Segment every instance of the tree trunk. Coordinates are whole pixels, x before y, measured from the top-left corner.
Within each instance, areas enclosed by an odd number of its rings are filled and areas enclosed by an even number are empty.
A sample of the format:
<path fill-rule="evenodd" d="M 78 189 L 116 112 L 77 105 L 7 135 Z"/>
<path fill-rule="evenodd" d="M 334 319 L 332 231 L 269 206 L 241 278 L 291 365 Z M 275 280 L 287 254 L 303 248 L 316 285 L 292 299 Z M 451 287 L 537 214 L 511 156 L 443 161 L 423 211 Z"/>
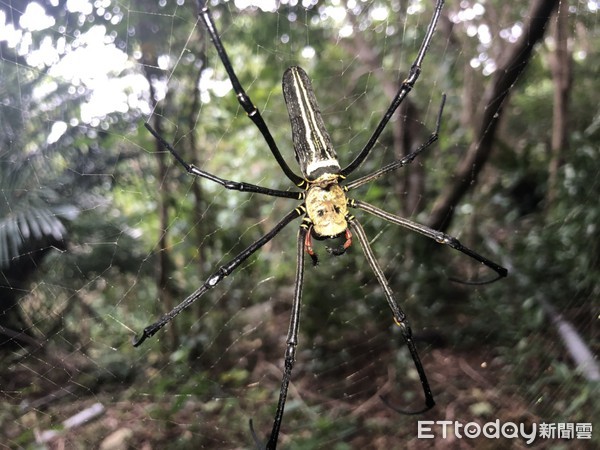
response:
<path fill-rule="evenodd" d="M 554 30 L 555 50 L 550 56 L 550 66 L 554 84 L 553 119 L 551 147 L 551 157 L 549 167 L 547 196 L 546 201 L 546 209 L 552 205 L 557 197 L 558 185 L 558 172 L 563 163 L 564 154 L 568 146 L 568 106 L 572 83 L 572 60 L 568 45 L 568 12 L 569 4 L 568 0 L 562 0 L 560 4 Z"/>
<path fill-rule="evenodd" d="M 504 61 L 500 62 L 492 80 L 482 98 L 482 106 L 474 117 L 481 118 L 480 122 L 474 127 L 475 133 L 472 143 L 454 175 L 454 182 L 435 202 L 428 225 L 435 229 L 443 231 L 447 230 L 453 216 L 454 210 L 459 202 L 470 187 L 476 184 L 477 178 L 488 159 L 491 153 L 498 125 L 502 117 L 511 89 L 531 59 L 534 46 L 543 38 L 548 21 L 559 2 L 558 0 L 535 0 L 527 16 L 529 20 L 523 24 L 523 33 L 518 41 L 510 50 Z"/>

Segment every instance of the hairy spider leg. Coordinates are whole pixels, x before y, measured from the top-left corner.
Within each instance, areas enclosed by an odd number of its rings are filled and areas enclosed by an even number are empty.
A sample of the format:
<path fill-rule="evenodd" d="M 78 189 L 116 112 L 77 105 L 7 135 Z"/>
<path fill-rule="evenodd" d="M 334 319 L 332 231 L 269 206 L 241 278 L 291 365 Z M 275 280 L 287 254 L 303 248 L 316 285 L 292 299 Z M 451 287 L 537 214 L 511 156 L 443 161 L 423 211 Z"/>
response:
<path fill-rule="evenodd" d="M 252 421 L 250 421 L 250 428 L 256 445 L 258 449 L 274 450 L 276 449 L 285 407 L 288 389 L 295 360 L 296 348 L 298 344 L 298 339 L 301 309 L 302 293 L 304 274 L 305 248 L 306 236 L 310 231 L 305 227 L 301 226 L 298 232 L 296 253 L 297 257 L 296 264 L 296 272 L 292 308 L 286 344 L 286 348 L 284 360 L 284 370 L 276 412 L 272 430 L 267 443 L 266 447 L 264 447 L 254 432 L 252 425 Z"/>
<path fill-rule="evenodd" d="M 276 197 L 291 198 L 299 200 L 303 200 L 305 196 L 305 191 L 286 191 L 268 188 L 250 183 L 227 180 L 205 171 L 193 165 L 186 162 L 178 153 L 171 144 L 167 141 L 147 122 L 144 125 L 156 139 L 160 142 L 162 146 L 170 152 L 173 156 L 184 168 L 188 173 L 194 176 L 207 179 L 219 184 L 228 190 L 232 190 L 244 192 L 251 192 Z"/>
<path fill-rule="evenodd" d="M 476 285 L 487 284 L 496 281 L 501 278 L 506 277 L 508 273 L 507 269 L 480 255 L 469 248 L 464 246 L 455 238 L 439 231 L 430 228 L 426 226 L 387 212 L 369 204 L 353 199 L 349 199 L 347 206 L 362 209 L 383 219 L 390 222 L 419 233 L 442 244 L 448 245 L 485 265 L 495 271 L 498 276 L 492 279 L 481 281 L 471 281 L 461 280 L 451 277 L 449 279 L 463 284 Z M 414 151 L 402 158 L 386 165 L 370 174 L 364 176 L 345 184 L 344 189 L 349 191 L 371 182 L 384 175 L 399 168 L 410 164 L 422 152 L 438 140 L 439 133 L 443 111 L 447 95 L 443 94 L 437 117 L 436 126 L 429 138 Z"/>
<path fill-rule="evenodd" d="M 305 184 L 305 180 L 294 172 L 290 168 L 283 157 L 271 133 L 258 109 L 254 105 L 242 86 L 233 68 L 219 35 L 210 10 L 206 0 L 198 0 L 199 15 L 203 21 L 220 58 L 227 72 L 229 78 L 231 82 L 238 101 L 248 116 L 260 131 L 276 160 L 285 174 L 296 186 L 303 187 Z"/>
<path fill-rule="evenodd" d="M 491 283 L 507 276 L 508 272 L 507 269 L 480 255 L 474 251 L 462 245 L 459 240 L 454 237 L 426 226 L 387 212 L 368 203 L 358 200 L 350 200 L 349 206 L 361 209 L 394 224 L 398 225 L 425 236 L 441 244 L 447 245 L 454 249 L 459 251 L 476 260 L 496 272 L 497 276 L 493 279 L 481 281 L 464 281 L 451 278 L 451 280 L 466 284 L 479 285 Z"/>
<path fill-rule="evenodd" d="M 383 290 L 389 306 L 392 312 L 395 323 L 400 327 L 402 335 L 411 355 L 414 364 L 417 370 L 423 390 L 425 396 L 426 404 L 424 408 L 416 411 L 410 411 L 392 406 L 388 403 L 386 399 L 382 398 L 385 402 L 395 410 L 404 414 L 420 414 L 432 408 L 435 404 L 429 383 L 412 337 L 412 332 L 405 314 L 396 301 L 391 288 L 380 266 L 375 257 L 363 228 L 357 220 L 354 219 L 349 222 L 350 227 L 357 237 L 362 246 L 363 252 L 376 278 Z"/>
<path fill-rule="evenodd" d="M 434 13 L 432 17 L 416 58 L 411 66 L 408 77 L 402 83 L 399 89 L 387 110 L 370 138 L 364 147 L 355 158 L 348 166 L 341 170 L 341 175 L 346 176 L 350 174 L 359 167 L 371 151 L 393 114 L 414 86 L 421 72 L 421 67 L 434 33 L 444 4 L 444 0 L 438 0 L 436 4 Z"/>
<path fill-rule="evenodd" d="M 403 167 L 413 162 L 416 157 L 438 140 L 441 123 L 441 120 L 446 100 L 446 95 L 442 94 L 442 99 L 438 113 L 435 130 L 431 134 L 428 139 L 415 150 L 402 158 L 394 161 L 375 171 L 352 181 L 344 184 L 344 190 L 349 191 L 355 189 L 401 167 Z"/>
<path fill-rule="evenodd" d="M 271 230 L 249 246 L 239 254 L 218 269 L 205 281 L 203 285 L 191 294 L 172 310 L 166 314 L 162 316 L 159 320 L 145 328 L 139 338 L 135 339 L 133 344 L 136 348 L 157 332 L 174 318 L 182 311 L 196 301 L 209 290 L 213 288 L 249 257 L 271 240 L 293 220 L 299 218 L 305 212 L 303 207 L 297 207 L 281 219 Z"/>

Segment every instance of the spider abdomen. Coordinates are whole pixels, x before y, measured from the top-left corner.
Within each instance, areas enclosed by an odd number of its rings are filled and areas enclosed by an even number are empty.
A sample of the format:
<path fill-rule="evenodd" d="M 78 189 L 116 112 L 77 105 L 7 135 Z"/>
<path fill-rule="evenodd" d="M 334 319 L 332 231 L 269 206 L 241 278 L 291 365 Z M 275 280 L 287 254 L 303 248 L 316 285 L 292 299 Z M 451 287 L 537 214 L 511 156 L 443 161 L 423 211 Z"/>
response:
<path fill-rule="evenodd" d="M 326 129 L 311 83 L 305 71 L 299 67 L 293 65 L 284 72 L 282 83 L 284 97 L 288 110 L 292 131 L 292 137 L 295 153 L 303 175 L 309 181 L 314 181 L 326 174 L 339 174 L 341 170 L 330 136 Z"/>

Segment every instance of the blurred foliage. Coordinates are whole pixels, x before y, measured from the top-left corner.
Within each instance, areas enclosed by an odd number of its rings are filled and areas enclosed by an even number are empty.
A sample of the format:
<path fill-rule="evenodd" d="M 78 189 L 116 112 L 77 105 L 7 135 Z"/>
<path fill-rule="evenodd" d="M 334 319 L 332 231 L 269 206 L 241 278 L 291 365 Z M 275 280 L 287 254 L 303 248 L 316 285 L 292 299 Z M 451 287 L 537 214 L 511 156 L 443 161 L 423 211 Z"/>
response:
<path fill-rule="evenodd" d="M 165 311 L 165 297 L 179 303 L 219 267 L 271 228 L 296 203 L 226 190 L 204 181 L 194 181 L 169 158 L 167 176 L 158 176 L 158 146 L 143 126 L 143 120 L 161 120 L 164 135 L 187 160 L 221 177 L 282 189 L 292 188 L 230 90 L 223 96 L 216 87 L 228 78 L 189 2 L 132 2 L 127 6 L 97 2 L 89 14 L 56 14 L 53 28 L 33 33 L 31 52 L 46 39 L 57 49 L 61 38 L 73 44 L 94 26 L 103 25 L 113 45 L 127 53 L 128 64 L 114 79 L 137 76 L 137 91 L 129 91 L 128 107 L 84 123 L 80 110 L 92 96 L 91 87 L 52 75 L 49 67 L 29 67 L 3 44 L 0 116 L 0 268 L 4 280 L 3 311 L 18 312 L 20 323 L 7 322 L 32 340 L 3 336 L 2 398 L 8 406 L 0 414 L 0 427 L 12 446 L 30 448 L 37 431 L 54 427 L 93 399 L 111 408 L 111 417 L 66 436 L 79 446 L 95 446 L 116 427 L 132 428 L 137 444 L 174 448 L 250 446 L 249 417 L 261 439 L 270 429 L 278 392 L 293 287 L 296 225 L 292 225 L 140 349 L 131 347 L 131 338 Z M 357 211 L 378 258 L 411 323 L 438 405 L 425 419 L 495 419 L 536 422 L 589 422 L 598 417 L 598 383 L 587 381 L 578 373 L 539 301 L 549 302 L 575 327 L 596 355 L 599 347 L 598 325 L 600 269 L 598 181 L 600 117 L 597 100 L 600 38 L 597 13 L 579 2 L 572 6 L 571 25 L 574 81 L 570 97 L 568 148 L 564 149 L 557 195 L 552 204 L 546 203 L 554 84 L 547 64 L 554 44 L 548 36 L 512 92 L 490 162 L 459 206 L 449 231 L 469 247 L 510 269 L 507 280 L 476 287 L 450 282 L 447 278 L 475 279 L 490 275 L 463 255 Z M 389 103 L 382 80 L 398 85 L 414 59 L 432 11 L 428 3 L 399 1 L 356 3 L 352 19 L 355 33 L 344 38 L 325 1 L 308 8 L 288 1 L 272 12 L 221 1 L 213 5 L 214 16 L 237 75 L 266 120 L 286 160 L 295 168 L 289 125 L 281 91 L 281 73 L 294 63 L 308 71 L 342 164 L 348 164 L 368 138 Z M 335 259 L 316 241 L 322 264 L 315 268 L 307 264 L 299 353 L 283 425 L 282 446 L 293 448 L 387 448 L 398 442 L 416 445 L 416 419 L 397 415 L 381 404 L 380 393 L 414 406 L 421 402 L 418 379 L 383 296 L 356 242 L 347 254 Z M 476 2 L 449 2 L 410 100 L 419 114 L 396 119 L 419 126 L 422 142 L 433 127 L 443 91 L 448 97 L 439 141 L 410 166 L 353 192 L 353 196 L 397 213 L 409 194 L 398 190 L 403 179 L 422 167 L 424 188 L 411 219 L 424 223 L 437 197 L 452 181 L 453 171 L 473 136 L 464 114 L 489 81 L 484 64 L 499 60 L 512 43 L 499 35 L 526 19 L 526 3 L 487 1 L 483 13 L 459 20 Z M 369 173 L 395 158 L 392 122 L 357 175 Z M 6 276 L 20 258 L 47 248 L 22 279 Z M 161 292 L 155 279 L 162 250 L 169 254 L 168 288 Z M 74 391 L 49 406 L 24 407 L 67 386 Z M 358 37 L 364 40 L 377 64 L 374 69 L 361 57 Z M 49 144 L 48 135 L 58 122 L 68 125 L 58 140 Z M 493 39 L 485 46 L 477 37 L 487 27 Z M 37 224 L 41 233 L 24 233 L 22 223 Z M 168 213 L 168 229 L 160 230 L 161 208 Z M 179 344 L 173 347 L 169 331 L 179 330 Z M 148 90 L 151 84 L 156 92 L 155 109 Z M 159 238 L 167 235 L 167 247 L 160 251 Z M 377 19 L 383 4 L 388 16 Z"/>

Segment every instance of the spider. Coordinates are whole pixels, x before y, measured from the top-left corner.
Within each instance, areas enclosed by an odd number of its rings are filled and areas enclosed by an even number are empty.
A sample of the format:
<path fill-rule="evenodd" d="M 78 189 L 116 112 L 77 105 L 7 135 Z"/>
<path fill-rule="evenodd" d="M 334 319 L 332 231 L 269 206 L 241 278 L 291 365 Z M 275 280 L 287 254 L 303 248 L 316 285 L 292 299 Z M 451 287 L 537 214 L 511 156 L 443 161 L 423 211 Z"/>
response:
<path fill-rule="evenodd" d="M 295 66 L 288 68 L 283 75 L 282 86 L 291 124 L 293 147 L 302 175 L 296 174 L 287 164 L 261 115 L 239 82 L 219 35 L 206 0 L 198 0 L 199 16 L 205 26 L 231 82 L 238 101 L 262 135 L 282 171 L 299 190 L 292 191 L 272 189 L 248 183 L 226 180 L 187 163 L 177 152 L 172 145 L 146 122 L 145 127 L 190 175 L 213 181 L 230 190 L 255 193 L 273 197 L 291 198 L 301 202 L 269 231 L 228 262 L 221 266 L 196 290 L 171 311 L 144 329 L 142 334 L 133 344 L 137 347 L 156 333 L 182 311 L 214 287 L 294 220 L 302 218 L 297 236 L 296 271 L 291 315 L 284 359 L 284 369 L 274 423 L 265 448 L 276 449 L 298 342 L 301 298 L 306 254 L 317 264 L 318 258 L 312 246 L 312 239 L 331 239 L 342 238 L 343 244 L 327 250 L 334 255 L 342 255 L 351 245 L 355 236 L 360 243 L 367 261 L 382 289 L 392 313 L 394 322 L 398 325 L 418 373 L 425 399 L 425 406 L 417 411 L 406 411 L 386 403 L 397 411 L 408 414 L 419 414 L 432 408 L 435 404 L 429 383 L 412 337 L 412 333 L 405 314 L 395 299 L 393 292 L 370 246 L 364 230 L 359 221 L 350 213 L 350 209 L 358 209 L 418 233 L 461 252 L 496 272 L 496 276 L 492 280 L 464 282 L 471 284 L 482 284 L 495 281 L 508 275 L 506 269 L 462 245 L 456 238 L 385 211 L 362 201 L 348 197 L 348 192 L 410 163 L 422 152 L 437 140 L 445 99 L 443 95 L 435 130 L 425 142 L 404 158 L 396 160 L 369 174 L 347 182 L 347 177 L 355 172 L 368 156 L 393 114 L 415 85 L 442 10 L 444 0 L 438 0 L 423 41 L 406 79 L 402 83 L 393 100 L 367 142 L 350 164 L 342 168 L 327 131 L 309 78 L 303 69 Z M 257 447 L 263 447 L 250 422 L 250 428 Z"/>

